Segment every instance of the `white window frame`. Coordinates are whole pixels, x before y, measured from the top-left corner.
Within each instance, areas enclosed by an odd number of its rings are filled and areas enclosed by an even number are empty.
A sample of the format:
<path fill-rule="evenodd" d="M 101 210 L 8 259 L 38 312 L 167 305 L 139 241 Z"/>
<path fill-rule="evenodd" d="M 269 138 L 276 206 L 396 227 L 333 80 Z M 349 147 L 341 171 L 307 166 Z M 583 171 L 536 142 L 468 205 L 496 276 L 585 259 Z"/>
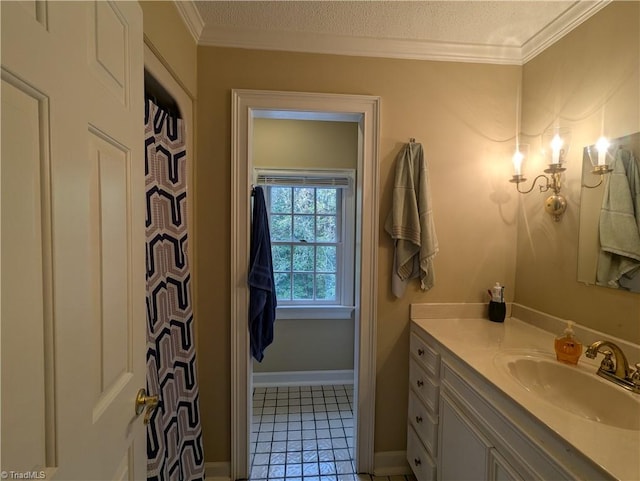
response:
<path fill-rule="evenodd" d="M 277 309 L 277 319 L 350 319 L 354 309 L 354 273 L 355 237 L 355 189 L 356 173 L 354 169 L 273 169 L 255 168 L 254 173 L 254 185 L 260 185 L 264 187 L 291 187 L 306 186 L 318 188 L 327 187 L 337 187 L 341 189 L 341 221 L 342 245 L 337 246 L 337 252 L 338 274 L 337 285 L 339 301 L 332 303 L 325 301 L 310 302 L 300 301 L 279 302 Z"/>

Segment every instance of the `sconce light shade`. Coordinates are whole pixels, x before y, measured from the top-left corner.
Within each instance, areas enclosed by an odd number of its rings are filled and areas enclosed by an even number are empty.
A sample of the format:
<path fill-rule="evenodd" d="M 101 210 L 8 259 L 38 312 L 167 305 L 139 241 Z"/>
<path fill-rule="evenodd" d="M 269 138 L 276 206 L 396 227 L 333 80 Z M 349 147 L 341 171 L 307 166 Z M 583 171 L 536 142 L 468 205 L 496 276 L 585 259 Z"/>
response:
<path fill-rule="evenodd" d="M 517 149 L 514 154 L 512 158 L 513 165 L 514 169 L 514 175 L 522 175 L 522 166 L 524 159 L 524 154 L 518 149 Z"/>
<path fill-rule="evenodd" d="M 612 171 L 609 166 L 611 163 L 612 157 L 610 151 L 609 152 L 610 143 L 606 137 L 602 136 L 598 140 L 595 145 L 595 152 L 593 152 L 593 148 L 589 147 L 589 155 L 593 168 L 592 173 L 598 175 L 606 174 Z"/>
<path fill-rule="evenodd" d="M 594 185 L 583 183 L 582 186 L 588 188 L 595 188 L 603 184 L 605 174 L 612 172 L 612 170 L 610 166 L 613 159 L 612 153 L 610 151 L 610 141 L 605 137 L 603 136 L 599 138 L 594 146 L 585 147 L 585 152 L 588 156 L 593 168 L 591 172 L 595 175 L 599 175 L 600 179 L 598 183 Z"/>
<path fill-rule="evenodd" d="M 523 174 L 524 168 L 524 163 L 528 157 L 529 151 L 529 144 L 516 144 L 515 151 L 512 157 L 513 171 L 513 178 L 509 181 L 517 183 L 522 182 L 526 180 Z"/>
<path fill-rule="evenodd" d="M 560 134 L 555 134 L 553 138 L 550 143 L 551 151 L 551 164 L 561 164 L 564 160 L 565 155 L 564 144 L 564 140 L 558 135 Z"/>
<path fill-rule="evenodd" d="M 566 162 L 571 140 L 571 133 L 568 129 L 553 128 L 544 132 L 542 138 L 542 153 L 547 163 L 553 171 L 557 170 L 560 166 Z"/>

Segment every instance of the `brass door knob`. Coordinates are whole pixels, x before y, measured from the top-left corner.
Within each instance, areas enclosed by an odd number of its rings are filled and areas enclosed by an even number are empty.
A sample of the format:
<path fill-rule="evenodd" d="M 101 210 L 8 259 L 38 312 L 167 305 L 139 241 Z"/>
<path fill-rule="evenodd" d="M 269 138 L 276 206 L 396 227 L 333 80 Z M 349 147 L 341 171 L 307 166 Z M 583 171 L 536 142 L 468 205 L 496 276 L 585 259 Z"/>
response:
<path fill-rule="evenodd" d="M 157 407 L 159 402 L 159 398 L 157 395 L 151 396 L 147 395 L 146 390 L 143 388 L 138 391 L 135 402 L 135 412 L 136 416 L 140 415 L 146 407 L 146 410 L 144 418 L 144 424 L 147 425 L 153 412 Z"/>

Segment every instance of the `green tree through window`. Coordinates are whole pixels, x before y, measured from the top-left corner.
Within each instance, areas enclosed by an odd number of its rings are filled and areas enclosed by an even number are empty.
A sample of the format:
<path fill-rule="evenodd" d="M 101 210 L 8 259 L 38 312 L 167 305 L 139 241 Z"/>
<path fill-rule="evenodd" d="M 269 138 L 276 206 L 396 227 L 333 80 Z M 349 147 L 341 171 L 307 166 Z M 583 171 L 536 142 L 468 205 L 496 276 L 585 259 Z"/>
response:
<path fill-rule="evenodd" d="M 278 303 L 307 303 L 336 304 L 340 302 L 339 279 L 339 259 L 342 236 L 341 228 L 342 220 L 342 189 L 299 186 L 267 186 L 274 273 Z"/>

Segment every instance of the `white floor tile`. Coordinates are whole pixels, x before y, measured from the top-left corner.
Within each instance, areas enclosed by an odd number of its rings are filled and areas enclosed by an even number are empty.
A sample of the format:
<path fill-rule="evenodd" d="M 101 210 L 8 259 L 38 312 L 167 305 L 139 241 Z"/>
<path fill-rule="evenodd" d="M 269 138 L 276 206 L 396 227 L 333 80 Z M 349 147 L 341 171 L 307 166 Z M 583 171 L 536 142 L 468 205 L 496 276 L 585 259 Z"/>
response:
<path fill-rule="evenodd" d="M 333 450 L 329 449 L 319 449 L 318 452 L 318 458 L 319 462 L 329 462 L 334 460 Z M 327 474 L 329 473 L 324 473 Z"/>
<path fill-rule="evenodd" d="M 313 438 L 314 439 L 303 439 L 303 450 L 317 450 L 318 448 L 317 443 L 317 439 Z"/>
<path fill-rule="evenodd" d="M 336 472 L 339 474 L 353 474 L 354 470 L 353 469 L 352 463 L 349 461 L 336 461 Z"/>
<path fill-rule="evenodd" d="M 284 464 L 282 465 L 270 465 L 269 467 L 268 474 L 269 478 L 275 478 L 279 477 L 283 478 L 285 475 L 285 466 Z"/>
<path fill-rule="evenodd" d="M 268 466 L 254 466 L 251 470 L 251 479 L 258 479 L 267 478 L 268 476 Z"/>
<path fill-rule="evenodd" d="M 303 447 L 302 445 L 303 441 L 301 440 L 288 440 L 287 443 L 287 452 L 302 452 Z"/>
<path fill-rule="evenodd" d="M 286 430 L 284 431 L 273 432 L 273 441 L 286 441 L 287 437 L 287 431 Z"/>
<path fill-rule="evenodd" d="M 332 445 L 334 449 L 345 449 L 348 447 L 347 440 L 346 438 L 332 438 Z"/>
<path fill-rule="evenodd" d="M 286 453 L 284 452 L 272 452 L 270 456 L 270 460 L 269 463 L 272 464 L 286 464 Z"/>
<path fill-rule="evenodd" d="M 319 464 L 320 474 L 323 475 L 335 475 L 336 473 L 336 467 L 334 462 L 330 461 L 328 462 L 320 462 Z"/>
<path fill-rule="evenodd" d="M 261 465 L 265 465 L 269 464 L 270 457 L 269 453 L 258 453 L 256 454 L 255 454 L 253 462 L 254 466 Z"/>
<path fill-rule="evenodd" d="M 288 444 L 287 449 L 286 458 L 286 462 L 287 464 L 292 463 L 296 463 L 301 464 L 302 462 L 302 451 L 300 450 L 290 450 L 290 446 Z"/>
<path fill-rule="evenodd" d="M 302 464 L 299 464 L 295 463 L 291 464 L 287 463 L 286 468 L 286 476 L 287 478 L 292 477 L 298 477 L 302 476 Z"/>
<path fill-rule="evenodd" d="M 274 441 L 271 446 L 271 451 L 272 453 L 277 452 L 286 452 L 286 441 Z"/>
<path fill-rule="evenodd" d="M 317 462 L 312 462 L 314 463 L 304 463 L 303 466 L 303 474 L 305 477 L 308 476 L 319 475 L 319 466 Z"/>
<path fill-rule="evenodd" d="M 325 385 L 321 386 L 302 386 L 259 388 L 254 389 L 252 429 L 252 458 L 251 481 L 417 481 L 400 479 L 396 480 L 383 479 L 373 480 L 367 476 L 360 477 L 354 473 L 353 453 L 353 417 L 351 406 L 353 387 L 349 385 Z"/>
<path fill-rule="evenodd" d="M 318 461 L 318 450 L 316 449 L 312 449 L 314 450 L 310 450 L 302 451 L 302 456 L 304 464 L 305 463 L 317 463 Z"/>

